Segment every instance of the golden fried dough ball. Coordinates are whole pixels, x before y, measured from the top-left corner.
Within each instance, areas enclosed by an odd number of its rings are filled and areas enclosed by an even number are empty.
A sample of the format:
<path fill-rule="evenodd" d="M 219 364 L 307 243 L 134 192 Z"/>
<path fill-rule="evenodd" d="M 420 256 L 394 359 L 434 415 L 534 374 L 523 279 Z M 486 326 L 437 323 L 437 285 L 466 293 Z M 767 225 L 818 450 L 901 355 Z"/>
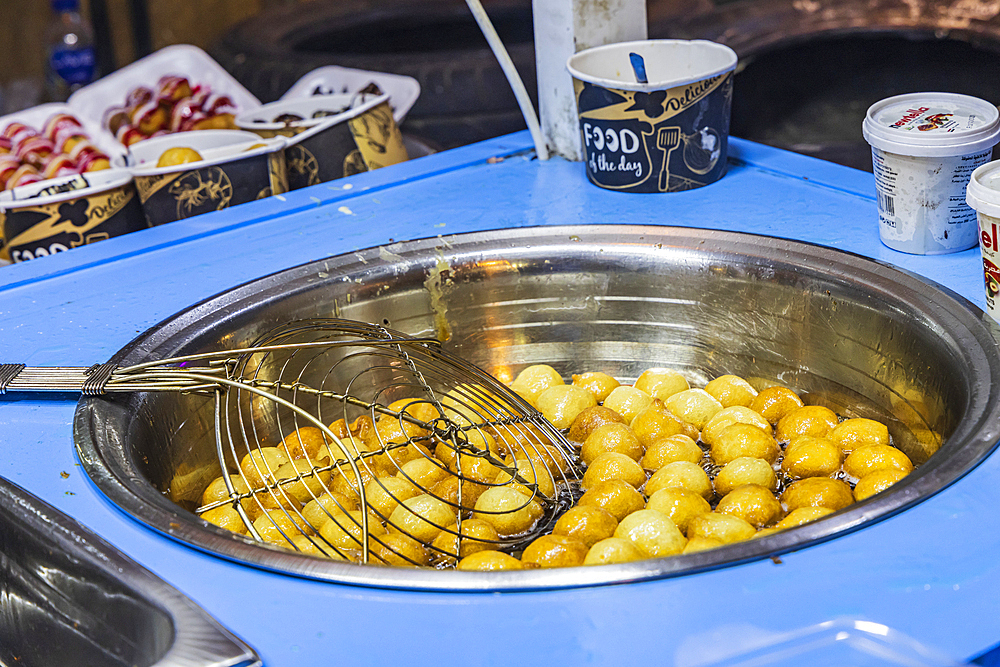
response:
<path fill-rule="evenodd" d="M 700 537 L 714 538 L 726 544 L 742 541 L 752 538 L 757 532 L 754 526 L 740 517 L 725 513 L 713 512 L 696 516 L 690 521 L 687 532 L 689 539 Z"/>
<path fill-rule="evenodd" d="M 709 513 L 712 511 L 708 502 L 699 494 L 693 491 L 678 487 L 670 487 L 658 490 L 649 497 L 645 508 L 660 512 L 672 520 L 679 530 L 686 532 L 691 519 L 696 516 Z"/>
<path fill-rule="evenodd" d="M 265 479 L 271 484 L 275 479 L 275 473 L 279 467 L 289 460 L 282 450 L 276 447 L 266 447 L 252 450 L 240 461 L 240 469 L 245 482 L 253 489 L 262 489 L 265 485 Z"/>
<path fill-rule="evenodd" d="M 629 540 L 617 537 L 609 537 L 594 544 L 588 551 L 584 561 L 584 565 L 598 565 L 630 562 L 643 559 L 647 557 L 638 547 Z"/>
<path fill-rule="evenodd" d="M 541 505 L 521 492 L 508 486 L 488 488 L 480 497 L 475 504 L 474 518 L 482 520 L 492 525 L 502 538 L 523 533 L 533 528 L 542 514 Z"/>
<path fill-rule="evenodd" d="M 826 436 L 839 445 L 846 456 L 854 450 L 867 445 L 890 445 L 890 439 L 887 427 L 878 421 L 864 418 L 852 418 L 844 421 L 839 424 Z"/>
<path fill-rule="evenodd" d="M 555 485 L 553 475 L 540 462 L 526 458 L 516 461 L 515 469 L 518 477 L 529 484 L 537 485 L 537 491 L 547 498 L 553 498 L 555 494 Z M 530 497 L 535 496 L 535 490 L 519 481 L 515 477 L 505 470 L 500 470 L 493 484 L 504 485 L 509 485 L 513 488 Z"/>
<path fill-rule="evenodd" d="M 384 520 L 389 519 L 401 501 L 410 499 L 422 493 L 419 489 L 404 478 L 396 477 L 381 477 L 370 480 L 365 486 L 365 495 L 368 506 Z"/>
<path fill-rule="evenodd" d="M 371 562 L 404 567 L 415 567 L 428 565 L 430 561 L 430 552 L 421 543 L 406 535 L 399 533 L 391 533 L 373 538 L 370 542 Z"/>
<path fill-rule="evenodd" d="M 633 387 L 621 386 L 612 391 L 604 401 L 603 406 L 615 411 L 623 417 L 627 423 L 631 423 L 637 414 L 650 405 L 654 399 L 649 394 Z"/>
<path fill-rule="evenodd" d="M 688 540 L 682 554 L 687 554 L 700 552 L 724 546 L 724 543 L 720 540 L 715 538 L 709 537 L 696 536 Z"/>
<path fill-rule="evenodd" d="M 578 502 L 578 506 L 594 506 L 604 509 L 618 521 L 633 512 L 644 508 L 646 504 L 642 495 L 631 485 L 623 480 L 618 479 L 601 482 L 585 492 Z"/>
<path fill-rule="evenodd" d="M 708 445 L 713 445 L 722 431 L 733 424 L 745 424 L 757 427 L 769 435 L 773 434 L 770 423 L 763 416 L 747 407 L 739 406 L 731 406 L 718 411 L 705 425 L 701 433 L 701 440 Z"/>
<path fill-rule="evenodd" d="M 362 523 L 365 515 L 359 510 L 351 510 L 347 512 L 335 513 L 323 523 L 319 531 L 322 538 L 331 545 L 339 549 L 361 549 L 363 536 Z M 373 536 L 381 536 L 386 534 L 386 530 L 373 513 L 369 512 L 367 518 L 368 535 Z"/>
<path fill-rule="evenodd" d="M 712 380 L 704 387 L 705 391 L 714 397 L 725 408 L 736 406 L 749 407 L 757 395 L 757 391 L 743 378 L 735 375 L 722 375 Z"/>
<path fill-rule="evenodd" d="M 571 462 L 556 445 L 552 437 L 543 431 L 531 425 L 524 424 L 510 427 L 498 427 L 495 432 L 498 450 L 502 452 L 506 452 L 508 457 L 519 459 L 527 457 L 541 464 L 554 473 L 565 473 L 571 466 Z"/>
<path fill-rule="evenodd" d="M 496 455 L 499 454 L 499 448 L 494 437 L 490 434 L 478 428 L 474 428 L 464 432 L 465 441 L 471 446 L 483 452 L 488 451 Z M 454 470 L 453 464 L 457 456 L 455 446 L 452 442 L 439 441 L 436 445 L 434 451 L 434 457 L 447 466 Z"/>
<path fill-rule="evenodd" d="M 824 507 L 835 511 L 852 504 L 854 499 L 850 485 L 840 480 L 823 477 L 810 477 L 793 482 L 785 489 L 780 498 L 788 513 L 802 507 Z"/>
<path fill-rule="evenodd" d="M 397 413 L 404 413 L 413 417 L 425 423 L 429 424 L 440 416 L 440 412 L 434 404 L 426 400 L 415 398 L 404 398 L 392 402 L 386 407 L 391 411 Z"/>
<path fill-rule="evenodd" d="M 781 442 L 789 442 L 800 436 L 825 437 L 837 426 L 839 419 L 833 411 L 823 406 L 811 405 L 797 408 L 781 418 L 777 425 L 776 432 L 776 438 Z"/>
<path fill-rule="evenodd" d="M 682 551 L 687 541 L 685 537 L 670 518 L 660 512 L 648 508 L 632 513 L 623 519 L 614 533 L 615 537 L 627 539 L 637 546 L 643 553 L 650 557 L 662 557 L 676 554 Z"/>
<path fill-rule="evenodd" d="M 636 461 L 642 458 L 644 451 L 643 446 L 630 427 L 619 423 L 610 423 L 598 427 L 584 442 L 581 448 L 580 456 L 583 463 L 589 466 L 599 455 L 609 452 L 615 452 L 623 454 Z"/>
<path fill-rule="evenodd" d="M 280 483 L 280 486 L 284 493 L 293 497 L 301 503 L 306 503 L 324 493 L 331 478 L 331 470 L 316 470 L 314 466 L 315 460 L 311 463 L 308 459 L 294 459 L 278 467 L 275 476 L 279 481 L 294 479 L 296 481 Z"/>
<path fill-rule="evenodd" d="M 714 494 L 713 485 L 705 470 L 698 465 L 687 461 L 677 461 L 666 464 L 654 473 L 645 486 L 644 493 L 647 497 L 664 488 L 677 487 L 688 489 L 700 495 L 707 500 L 711 499 Z"/>
<path fill-rule="evenodd" d="M 694 426 L 684 421 L 665 408 L 659 399 L 655 399 L 650 405 L 638 413 L 630 423 L 630 427 L 644 447 L 661 438 L 683 433 L 692 439 L 697 437 L 698 433 Z"/>
<path fill-rule="evenodd" d="M 602 508 L 595 505 L 578 505 L 565 512 L 557 521 L 553 530 L 553 535 L 561 535 L 579 540 L 589 548 L 599 541 L 612 536 L 618 525 L 617 519 L 610 513 Z"/>
<path fill-rule="evenodd" d="M 429 458 L 433 455 L 425 444 L 413 442 L 403 446 L 386 449 L 385 453 L 372 457 L 366 464 L 376 474 L 397 474 L 401 466 L 410 461 L 422 458 Z"/>
<path fill-rule="evenodd" d="M 668 410 L 685 421 L 690 423 L 700 430 L 708 423 L 710 419 L 724 408 L 720 403 L 703 389 L 689 389 L 673 395 L 666 399 L 665 404 Z"/>
<path fill-rule="evenodd" d="M 565 384 L 562 378 L 551 366 L 540 364 L 530 366 L 521 371 L 511 383 L 509 387 L 532 405 L 536 405 L 537 398 L 549 387 Z"/>
<path fill-rule="evenodd" d="M 597 406 L 597 400 L 591 392 L 579 387 L 563 384 L 565 385 L 556 385 L 547 389 L 539 395 L 536 401 L 536 407 L 556 428 L 561 430 L 569 428 L 578 415 L 585 409 Z"/>
<path fill-rule="evenodd" d="M 200 161 L 204 159 L 199 152 L 189 147 L 172 147 L 163 152 L 158 159 L 157 164 L 158 168 L 173 166 Z"/>
<path fill-rule="evenodd" d="M 347 464 L 343 464 L 338 467 L 333 469 L 331 479 L 329 485 L 329 490 L 338 492 L 348 497 L 357 498 L 359 494 L 359 487 L 358 478 L 360 475 L 360 486 L 366 486 L 376 475 L 365 463 L 357 462 L 358 471 L 357 475 L 352 467 Z"/>
<path fill-rule="evenodd" d="M 458 536 L 459 530 L 457 524 L 453 524 L 441 532 L 432 544 L 434 556 L 452 565 L 458 557 L 464 558 L 476 552 L 497 549 L 497 543 L 500 538 L 497 532 L 490 523 L 477 519 L 466 519 L 462 521 L 461 530 L 462 539 L 460 548 Z"/>
<path fill-rule="evenodd" d="M 439 461 L 433 458 L 421 458 L 409 461 L 401 466 L 396 476 L 411 483 L 423 493 L 427 491 L 440 481 L 451 475 L 447 468 Z"/>
<path fill-rule="evenodd" d="M 714 481 L 716 493 L 721 496 L 725 496 L 736 488 L 745 484 L 757 484 L 773 491 L 777 486 L 777 477 L 773 468 L 766 460 L 749 457 L 740 457 L 725 465 L 721 471 L 717 474 Z"/>
<path fill-rule="evenodd" d="M 853 494 L 856 501 L 861 501 L 886 489 L 900 480 L 909 473 L 895 468 L 884 468 L 870 473 L 861 478 L 854 487 Z"/>
<path fill-rule="evenodd" d="M 226 500 L 231 500 L 224 476 L 219 476 L 209 484 L 204 491 L 201 498 L 201 505 L 207 505 Z M 229 477 L 233 485 L 234 491 L 238 494 L 244 494 L 249 493 L 250 489 L 241 475 L 235 474 L 230 474 Z M 246 499 L 242 502 L 246 507 Z"/>
<path fill-rule="evenodd" d="M 571 441 L 582 443 L 599 427 L 604 424 L 615 423 L 625 424 L 624 418 L 615 411 L 603 406 L 596 406 L 583 411 L 577 416 L 569 430 L 568 437 Z"/>
<path fill-rule="evenodd" d="M 388 524 L 391 532 L 402 532 L 424 543 L 431 543 L 444 528 L 456 522 L 456 510 L 439 499 L 426 493 L 411 498 L 402 500 L 390 516 Z"/>
<path fill-rule="evenodd" d="M 611 392 L 621 384 L 614 377 L 602 372 L 586 372 L 580 375 L 572 374 L 572 385 L 588 391 L 592 394 L 598 402 L 604 401 Z"/>
<path fill-rule="evenodd" d="M 350 429 L 345 420 L 346 419 L 340 418 L 329 424 L 328 427 L 337 437 L 342 439 L 347 438 L 351 435 Z"/>
<path fill-rule="evenodd" d="M 380 445 L 399 444 L 405 443 L 411 439 L 427 435 L 427 430 L 402 418 L 389 415 L 381 415 L 376 423 L 375 432 Z"/>
<path fill-rule="evenodd" d="M 305 534 L 312 534 L 313 530 L 299 516 L 281 509 L 272 509 L 266 511 L 253 522 L 254 527 L 263 541 L 282 546 L 287 546 L 291 544 L 290 539 L 296 535 Z"/>
<path fill-rule="evenodd" d="M 717 512 L 739 517 L 757 528 L 774 523 L 782 515 L 782 507 L 771 491 L 765 487 L 758 485 L 743 485 L 731 491 L 720 501 L 716 508 Z"/>
<path fill-rule="evenodd" d="M 356 501 L 336 492 L 328 492 L 306 504 L 301 511 L 304 520 L 313 527 L 318 529 L 333 515 L 357 509 L 358 505 Z"/>
<path fill-rule="evenodd" d="M 330 429 L 341 441 L 329 441 L 326 445 L 326 449 L 322 450 L 329 453 L 333 460 L 345 460 L 348 456 L 355 457 L 362 453 L 372 450 L 371 441 L 376 440 L 374 424 L 369 416 L 362 416 L 355 420 L 353 427 L 348 427 L 344 419 L 338 419 L 329 425 Z"/>
<path fill-rule="evenodd" d="M 643 391 L 655 398 L 664 400 L 677 393 L 690 389 L 688 381 L 678 372 L 663 368 L 650 368 L 643 372 L 635 382 L 635 388 Z"/>
<path fill-rule="evenodd" d="M 816 520 L 834 512 L 835 511 L 824 507 L 801 507 L 791 512 L 784 518 L 776 524 L 775 528 L 781 530 L 796 527 Z"/>
<path fill-rule="evenodd" d="M 283 509 L 293 513 L 297 512 L 302 504 L 289 494 L 285 494 L 280 487 L 272 491 L 261 491 L 242 501 L 242 505 L 251 521 L 255 520 L 266 511 L 276 509 Z"/>
<path fill-rule="evenodd" d="M 503 570 L 519 570 L 524 569 L 522 562 L 516 558 L 507 554 L 497 551 L 480 551 L 463 558 L 457 565 L 458 570 L 486 571 Z"/>
<path fill-rule="evenodd" d="M 827 477 L 837 473 L 840 469 L 842 452 L 839 447 L 827 438 L 807 436 L 799 436 L 792 440 L 786 447 L 784 457 L 781 464 L 782 470 L 793 479 L 802 479 L 808 477 Z"/>
<path fill-rule="evenodd" d="M 845 473 L 859 480 L 876 471 L 891 468 L 907 473 L 913 470 L 912 462 L 900 449 L 887 445 L 869 445 L 855 450 L 845 458 L 843 469 Z"/>
<path fill-rule="evenodd" d="M 720 465 L 724 465 L 738 458 L 747 457 L 762 459 L 774 464 L 780 454 L 781 450 L 774 438 L 768 433 L 757 427 L 747 424 L 737 423 L 726 427 L 718 434 L 710 449 L 710 454 L 714 462 Z"/>
<path fill-rule="evenodd" d="M 640 465 L 632 458 L 624 454 L 616 452 L 605 452 L 594 459 L 584 474 L 581 483 L 581 488 L 585 490 L 591 489 L 600 482 L 611 480 L 622 480 L 637 488 L 641 487 L 646 481 L 646 474 Z"/>
<path fill-rule="evenodd" d="M 491 484 L 502 469 L 490 462 L 487 458 L 483 457 L 468 455 L 464 455 L 456 458 L 450 467 L 451 471 L 456 474 L 461 474 L 461 476 L 470 481 L 481 484 Z"/>
<path fill-rule="evenodd" d="M 201 514 L 201 518 L 210 523 L 222 528 L 236 533 L 243 534 L 247 534 L 247 528 L 239 514 L 232 506 L 224 505 L 205 512 Z"/>
<path fill-rule="evenodd" d="M 291 537 L 291 543 L 293 548 L 297 551 L 304 554 L 341 561 L 350 560 L 340 553 L 333 548 L 323 542 L 320 538 L 314 537 L 310 537 L 299 534 Z M 360 560 L 360 553 L 356 558 L 352 558 L 351 560 Z M 287 543 L 280 546 L 287 546 Z"/>
<path fill-rule="evenodd" d="M 314 460 L 322 458 L 330 458 L 330 451 L 327 447 L 326 439 L 322 431 L 316 427 L 307 426 L 298 428 L 283 439 L 278 448 L 290 459 L 305 459 Z"/>
<path fill-rule="evenodd" d="M 361 415 L 352 422 L 348 428 L 349 433 L 356 438 L 365 441 L 374 436 L 375 425 L 371 416 L 367 415 Z"/>
<path fill-rule="evenodd" d="M 526 547 L 521 557 L 522 563 L 533 563 L 543 568 L 566 567 L 582 565 L 589 549 L 588 545 L 575 538 L 552 534 L 537 538 Z"/>
<path fill-rule="evenodd" d="M 704 452 L 691 437 L 681 434 L 677 434 L 657 440 L 650 445 L 640 461 L 640 465 L 647 470 L 658 470 L 668 463 L 676 461 L 687 461 L 697 464 L 703 459 Z"/>
<path fill-rule="evenodd" d="M 455 475 L 450 475 L 432 488 L 431 495 L 439 498 L 449 504 L 471 510 L 481 495 L 489 487 L 462 479 Z M 458 494 L 461 489 L 461 498 Z"/>
<path fill-rule="evenodd" d="M 760 414 L 772 424 L 776 424 L 789 413 L 803 406 L 802 400 L 791 390 L 785 387 L 777 386 L 772 386 L 761 390 L 750 404 L 749 408 Z"/>

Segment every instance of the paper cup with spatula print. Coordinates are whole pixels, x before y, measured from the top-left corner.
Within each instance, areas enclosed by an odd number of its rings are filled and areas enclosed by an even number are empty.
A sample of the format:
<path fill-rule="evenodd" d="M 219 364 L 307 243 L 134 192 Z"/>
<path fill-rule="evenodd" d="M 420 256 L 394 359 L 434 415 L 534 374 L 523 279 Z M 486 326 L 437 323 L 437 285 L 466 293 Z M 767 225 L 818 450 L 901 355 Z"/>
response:
<path fill-rule="evenodd" d="M 582 51 L 571 57 L 566 65 L 574 80 L 587 177 L 599 187 L 627 192 L 674 192 L 700 187 L 721 179 L 726 167 L 733 74 L 738 56 L 727 46 L 703 40 L 650 40 L 606 45 Z"/>

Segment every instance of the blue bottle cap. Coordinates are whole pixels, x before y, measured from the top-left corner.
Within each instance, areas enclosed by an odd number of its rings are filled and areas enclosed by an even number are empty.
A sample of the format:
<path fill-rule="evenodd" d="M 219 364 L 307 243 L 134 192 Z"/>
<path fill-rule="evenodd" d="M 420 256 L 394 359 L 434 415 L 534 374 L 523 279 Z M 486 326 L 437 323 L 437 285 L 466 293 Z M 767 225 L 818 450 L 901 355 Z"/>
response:
<path fill-rule="evenodd" d="M 51 0 L 51 5 L 54 11 L 58 12 L 79 11 L 79 0 Z"/>

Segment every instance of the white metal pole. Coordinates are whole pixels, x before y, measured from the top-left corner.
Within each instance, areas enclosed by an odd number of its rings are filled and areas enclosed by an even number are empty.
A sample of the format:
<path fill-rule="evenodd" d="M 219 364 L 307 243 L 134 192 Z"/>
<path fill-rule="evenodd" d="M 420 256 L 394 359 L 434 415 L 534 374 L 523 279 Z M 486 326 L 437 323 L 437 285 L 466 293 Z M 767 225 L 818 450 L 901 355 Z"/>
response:
<path fill-rule="evenodd" d="M 566 62 L 571 55 L 583 49 L 610 43 L 647 39 L 646 0 L 532 0 L 541 132 L 550 152 L 572 160 L 582 159 L 578 120 L 572 79 L 565 68 Z"/>

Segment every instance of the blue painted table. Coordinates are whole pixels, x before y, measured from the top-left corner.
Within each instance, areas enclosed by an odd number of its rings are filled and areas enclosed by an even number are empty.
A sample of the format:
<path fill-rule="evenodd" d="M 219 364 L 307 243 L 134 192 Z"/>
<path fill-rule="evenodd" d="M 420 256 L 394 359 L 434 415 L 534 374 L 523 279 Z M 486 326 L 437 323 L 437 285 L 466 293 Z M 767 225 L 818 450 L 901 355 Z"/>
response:
<path fill-rule="evenodd" d="M 669 580 L 600 588 L 508 594 L 448 594 L 366 589 L 305 580 L 237 565 L 169 540 L 123 514 L 92 485 L 75 458 L 71 429 L 75 402 L 59 398 L 0 402 L 0 473 L 88 526 L 192 598 L 258 649 L 266 664 L 276 667 L 340 664 L 559 664 L 703 665 L 759 646 L 774 661 L 773 645 L 817 645 L 808 658 L 785 655 L 788 664 L 816 664 L 871 663 L 835 645 L 856 627 L 899 646 L 930 647 L 924 665 L 968 660 L 1000 641 L 1000 454 L 996 454 L 956 484 L 905 513 L 836 540 L 769 560 Z M 689 226 L 752 232 L 828 245 L 894 264 L 933 279 L 984 307 L 979 249 L 938 257 L 903 255 L 879 243 L 872 175 L 734 139 L 728 175 L 711 186 L 682 193 L 638 196 L 605 191 L 588 184 L 581 163 L 534 160 L 527 133 L 519 133 L 362 175 L 122 237 L 0 270 L 0 337 L 3 361 L 42 365 L 87 365 L 107 359 L 135 335 L 184 307 L 243 282 L 307 261 L 398 240 L 519 226 L 618 223 Z"/>

